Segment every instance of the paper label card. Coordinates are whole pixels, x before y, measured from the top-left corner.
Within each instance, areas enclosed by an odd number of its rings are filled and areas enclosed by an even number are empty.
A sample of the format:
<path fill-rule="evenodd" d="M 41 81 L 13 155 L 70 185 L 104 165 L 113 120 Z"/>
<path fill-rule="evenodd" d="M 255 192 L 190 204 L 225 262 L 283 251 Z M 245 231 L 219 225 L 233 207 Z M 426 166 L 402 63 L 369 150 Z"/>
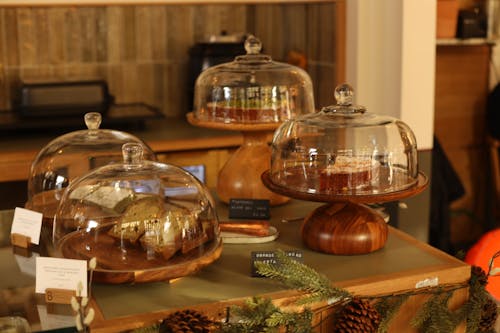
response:
<path fill-rule="evenodd" d="M 36 285 L 35 289 L 36 293 L 45 293 L 47 289 L 54 289 L 77 290 L 79 282 L 83 286 L 80 296 L 87 297 L 87 260 L 66 259 L 47 257 L 36 257 Z"/>
<path fill-rule="evenodd" d="M 39 243 L 43 214 L 41 213 L 18 207 L 15 207 L 14 215 L 11 230 L 11 234 L 17 234 L 26 236 L 30 238 L 32 243 L 38 245 Z"/>
<path fill-rule="evenodd" d="M 263 220 L 270 219 L 270 205 L 269 200 L 265 199 L 230 199 L 229 204 L 229 218 L 240 219 L 254 219 Z"/>
<path fill-rule="evenodd" d="M 275 265 L 277 264 L 276 255 L 276 251 L 251 251 L 251 275 L 254 277 L 262 277 L 262 275 L 258 273 L 257 269 L 254 262 L 262 262 Z M 299 262 L 303 262 L 304 258 L 303 259 L 304 253 L 300 250 L 289 250 L 285 251 L 285 255 L 290 258 Z"/>

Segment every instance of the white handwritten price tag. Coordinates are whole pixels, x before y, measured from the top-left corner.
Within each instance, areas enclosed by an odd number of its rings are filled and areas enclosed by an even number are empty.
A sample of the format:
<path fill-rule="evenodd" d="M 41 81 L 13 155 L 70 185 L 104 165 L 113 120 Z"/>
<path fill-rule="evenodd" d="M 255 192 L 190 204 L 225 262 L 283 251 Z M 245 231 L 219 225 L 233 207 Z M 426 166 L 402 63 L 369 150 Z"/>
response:
<path fill-rule="evenodd" d="M 82 290 L 80 296 L 87 297 L 87 261 L 83 260 L 69 259 L 46 257 L 36 257 L 36 285 L 35 287 L 36 293 L 45 293 L 47 289 L 55 289 L 76 291 L 80 282 L 83 289 Z"/>
<path fill-rule="evenodd" d="M 17 234 L 25 236 L 30 238 L 31 242 L 37 245 L 39 244 L 40 235 L 42 223 L 43 214 L 41 213 L 18 207 L 15 207 L 14 215 L 11 230 L 11 234 Z"/>

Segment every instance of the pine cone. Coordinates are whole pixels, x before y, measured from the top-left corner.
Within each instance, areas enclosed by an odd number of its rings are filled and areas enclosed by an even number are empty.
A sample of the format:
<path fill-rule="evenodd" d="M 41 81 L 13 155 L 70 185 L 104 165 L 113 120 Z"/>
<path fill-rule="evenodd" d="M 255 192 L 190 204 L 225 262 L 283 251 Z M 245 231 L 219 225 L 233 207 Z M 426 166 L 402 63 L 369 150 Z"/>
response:
<path fill-rule="evenodd" d="M 333 333 L 372 333 L 376 332 L 381 320 L 380 315 L 372 305 L 367 301 L 354 298 L 343 308 L 339 314 Z"/>
<path fill-rule="evenodd" d="M 496 302 L 489 298 L 485 303 L 482 308 L 481 318 L 479 324 L 479 331 L 482 332 L 486 332 L 492 330 L 496 322 L 498 315 Z"/>
<path fill-rule="evenodd" d="M 477 266 L 472 266 L 471 269 L 471 277 L 475 278 L 478 283 L 482 286 L 486 286 L 488 282 L 488 277 L 486 273 L 481 267 Z"/>
<path fill-rule="evenodd" d="M 196 333 L 209 333 L 214 331 L 216 326 L 214 321 L 210 320 L 208 317 L 197 311 L 188 309 L 187 310 L 177 311 L 171 314 L 163 320 L 160 326 L 159 333 L 177 333 L 181 332 Z"/>

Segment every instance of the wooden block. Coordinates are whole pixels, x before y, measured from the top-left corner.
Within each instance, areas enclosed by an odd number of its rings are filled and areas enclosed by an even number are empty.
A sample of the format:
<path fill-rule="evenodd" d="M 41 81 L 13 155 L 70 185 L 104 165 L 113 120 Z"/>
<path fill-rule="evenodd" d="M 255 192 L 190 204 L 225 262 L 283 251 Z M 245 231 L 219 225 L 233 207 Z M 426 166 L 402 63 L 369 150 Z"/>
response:
<path fill-rule="evenodd" d="M 30 248 L 26 248 L 15 246 L 13 246 L 13 253 L 16 255 L 28 258 L 31 257 L 32 253 L 31 249 Z"/>
<path fill-rule="evenodd" d="M 61 289 L 53 288 L 48 288 L 45 292 L 45 300 L 47 303 L 66 304 L 70 304 L 71 300 L 72 297 L 76 295 L 76 291 L 74 290 Z"/>
<path fill-rule="evenodd" d="M 31 243 L 31 238 L 27 236 L 15 233 L 12 233 L 10 237 L 12 246 L 13 245 L 16 246 L 23 248 L 29 248 L 29 247 Z"/>
<path fill-rule="evenodd" d="M 456 34 L 456 30 L 458 17 L 459 5 L 457 0 L 437 0 L 437 21 L 436 38 L 454 38 Z"/>

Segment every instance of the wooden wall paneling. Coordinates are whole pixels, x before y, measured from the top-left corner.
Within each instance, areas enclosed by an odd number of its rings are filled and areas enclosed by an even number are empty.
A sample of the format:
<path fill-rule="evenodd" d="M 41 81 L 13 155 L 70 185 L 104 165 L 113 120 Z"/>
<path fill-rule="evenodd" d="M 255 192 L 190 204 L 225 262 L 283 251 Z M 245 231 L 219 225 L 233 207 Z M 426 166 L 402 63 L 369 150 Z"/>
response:
<path fill-rule="evenodd" d="M 95 22 L 96 30 L 93 43 L 95 44 L 96 56 L 96 61 L 100 63 L 108 62 L 108 47 L 107 49 L 108 41 L 108 24 L 107 7 L 97 7 L 95 10 Z"/>
<path fill-rule="evenodd" d="M 138 6 L 135 11 L 136 21 L 136 27 L 137 55 L 136 59 L 138 63 L 150 62 L 153 58 L 153 46 L 154 42 L 153 39 L 155 35 L 152 26 L 157 22 L 152 22 L 152 13 L 155 7 L 142 6 Z M 158 42 L 162 42 L 163 38 L 159 38 Z M 164 40 L 163 43 L 164 46 Z"/>
<path fill-rule="evenodd" d="M 31 8 L 22 8 L 17 11 L 18 34 L 19 42 L 19 52 L 20 66 L 33 66 L 37 64 L 36 53 L 35 39 L 36 37 L 35 32 L 34 21 Z"/>
<path fill-rule="evenodd" d="M 474 241 L 482 231 L 484 225 L 487 181 L 485 169 L 487 166 L 485 120 L 485 110 L 486 100 L 489 90 L 489 66 L 491 45 L 474 45 L 468 46 L 458 45 L 456 46 L 438 46 L 436 60 L 435 129 L 435 133 L 464 186 L 466 191 L 464 196 L 452 204 L 452 209 L 459 214 L 453 215 L 451 223 L 452 239 L 455 243 L 465 243 Z"/>
<path fill-rule="evenodd" d="M 78 64 L 82 62 L 82 47 L 83 43 L 82 36 L 82 28 L 81 26 L 82 12 L 74 8 L 68 8 L 65 13 L 64 37 L 64 41 L 65 63 L 73 63 Z"/>
<path fill-rule="evenodd" d="M 151 24 L 149 25 L 149 29 L 148 34 L 152 35 L 151 42 L 151 59 L 154 61 L 165 61 L 167 58 L 167 38 L 162 36 L 168 36 L 167 23 L 167 7 L 163 6 L 157 6 L 153 7 L 149 7 Z"/>
<path fill-rule="evenodd" d="M 338 82 L 335 74 L 336 40 L 336 34 L 337 26 L 334 24 L 324 24 L 329 21 L 329 17 L 336 17 L 336 13 L 337 7 L 327 4 L 310 7 L 308 11 L 308 15 L 307 34 L 308 38 L 307 45 L 307 52 L 309 61 L 308 70 L 314 83 L 314 91 L 316 104 L 316 108 L 320 108 L 335 103 L 334 96 L 334 89 Z"/>
<path fill-rule="evenodd" d="M 55 65 L 62 65 L 66 62 L 65 55 L 65 16 L 66 8 L 50 8 L 48 16 L 48 36 L 49 58 L 49 63 Z"/>
<path fill-rule="evenodd" d="M 33 15 L 35 34 L 35 49 L 37 60 L 37 64 L 44 65 L 49 64 L 49 14 L 48 9 L 44 8 L 37 9 L 33 9 Z"/>
<path fill-rule="evenodd" d="M 122 6 L 117 5 L 99 6 L 67 6 L 33 7 L 23 6 L 0 9 L 0 60 L 4 88 L 0 88 L 0 104 L 2 109 L 10 109 L 14 91 L 21 80 L 40 81 L 51 81 L 97 79 L 107 80 L 111 92 L 119 103 L 145 101 L 161 108 L 167 116 L 183 116 L 187 105 L 186 80 L 190 47 L 195 43 L 224 30 L 230 33 L 250 32 L 256 34 L 263 42 L 265 52 L 278 61 L 284 61 L 288 51 L 295 50 L 305 52 L 311 65 L 309 69 L 316 85 L 327 92 L 320 105 L 331 103 L 331 79 L 335 74 L 335 52 L 336 24 L 329 24 L 336 15 L 336 2 L 319 2 L 311 3 L 249 4 L 242 3 L 194 4 L 146 5 Z"/>
<path fill-rule="evenodd" d="M 113 6 L 107 7 L 106 16 L 106 28 L 107 32 L 106 36 L 107 46 L 106 44 L 107 56 L 107 63 L 111 65 L 118 64 L 122 60 L 123 44 L 123 35 L 124 15 L 123 13 L 124 9 L 123 7 Z"/>

